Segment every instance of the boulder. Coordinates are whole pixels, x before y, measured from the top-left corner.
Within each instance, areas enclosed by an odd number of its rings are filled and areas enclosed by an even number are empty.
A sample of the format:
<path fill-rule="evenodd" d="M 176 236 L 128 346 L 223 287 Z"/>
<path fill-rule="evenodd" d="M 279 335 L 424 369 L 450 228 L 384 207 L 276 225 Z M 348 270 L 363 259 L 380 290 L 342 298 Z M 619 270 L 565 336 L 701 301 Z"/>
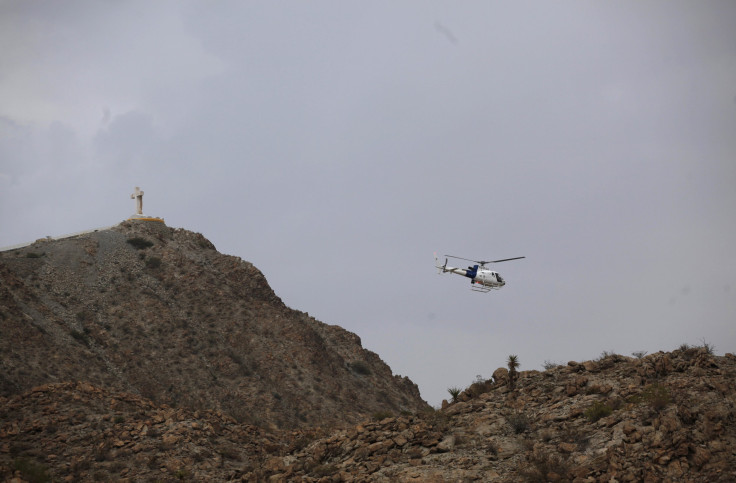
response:
<path fill-rule="evenodd" d="M 500 367 L 493 372 L 492 377 L 495 384 L 503 384 L 507 383 L 509 371 L 506 368 Z"/>

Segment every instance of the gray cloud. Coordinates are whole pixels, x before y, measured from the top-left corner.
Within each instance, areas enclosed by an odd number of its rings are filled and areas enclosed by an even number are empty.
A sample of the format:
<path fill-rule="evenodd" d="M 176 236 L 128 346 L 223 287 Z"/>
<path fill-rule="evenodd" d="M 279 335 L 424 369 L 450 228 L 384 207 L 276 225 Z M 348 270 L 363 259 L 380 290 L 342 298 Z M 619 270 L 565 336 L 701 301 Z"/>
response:
<path fill-rule="evenodd" d="M 74 3 L 48 9 L 24 2 L 5 2 L 0 8 L 0 67 L 0 245 L 117 223 L 134 212 L 129 195 L 135 185 L 144 188 L 146 212 L 166 218 L 168 224 L 202 232 L 222 251 L 254 262 L 288 305 L 358 333 L 394 370 L 415 380 L 430 403 L 439 404 L 448 387 L 468 384 L 479 374 L 489 377 L 511 352 L 519 355 L 523 369 L 540 369 L 543 361 L 595 358 L 603 351 L 661 350 L 706 339 L 720 352 L 733 351 L 735 302 L 727 289 L 736 266 L 734 217 L 736 176 L 733 103 L 736 54 L 732 32 L 736 9 L 727 3 L 652 2 L 645 5 L 463 4 L 290 4 L 164 2 Z M 433 251 L 477 258 L 529 257 L 496 266 L 509 283 L 498 294 L 478 295 L 460 277 L 434 274 Z M 437 30 L 447 25 L 457 44 Z"/>

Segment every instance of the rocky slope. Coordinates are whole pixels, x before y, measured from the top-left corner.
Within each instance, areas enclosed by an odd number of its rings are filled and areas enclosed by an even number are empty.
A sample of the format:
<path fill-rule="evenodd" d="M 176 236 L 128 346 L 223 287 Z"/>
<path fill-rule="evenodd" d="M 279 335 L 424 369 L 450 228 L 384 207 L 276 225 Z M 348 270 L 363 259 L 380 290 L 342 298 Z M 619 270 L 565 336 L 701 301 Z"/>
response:
<path fill-rule="evenodd" d="M 112 392 L 86 383 L 61 383 L 42 386 L 21 395 L 0 399 L 0 481 L 169 481 L 185 479 L 191 481 L 228 481 L 260 466 L 267 452 L 284 452 L 286 448 L 277 434 L 252 426 L 239 423 L 221 412 L 205 411 L 199 412 L 156 405 L 150 401 L 132 394 Z"/>
<path fill-rule="evenodd" d="M 266 430 L 236 421 L 222 412 L 179 409 L 158 405 L 136 395 L 110 391 L 82 383 L 49 384 L 9 398 L 0 398 L 0 479 L 7 481 L 148 481 L 459 482 L 473 481 L 506 482 L 736 482 L 736 356 L 717 357 L 702 348 L 684 348 L 668 353 L 656 353 L 640 359 L 609 355 L 596 361 L 574 362 L 542 372 L 521 372 L 514 388 L 508 386 L 503 369 L 496 373 L 497 380 L 474 383 L 452 403 L 439 410 L 366 421 L 345 429 Z"/>
<path fill-rule="evenodd" d="M 460 395 L 458 401 L 433 414 L 384 419 L 338 432 L 284 456 L 271 458 L 258 478 L 272 477 L 278 481 L 399 481 L 452 482 L 461 481 L 546 482 L 550 481 L 605 482 L 643 481 L 736 482 L 736 356 L 716 357 L 703 348 L 685 348 L 669 353 L 658 353 L 638 360 L 611 354 L 597 361 L 575 362 L 543 372 L 522 372 L 513 389 L 503 379 L 503 370 L 497 371 L 498 381 L 477 383 Z"/>
<path fill-rule="evenodd" d="M 263 274 L 251 264 L 236 257 L 221 254 L 201 235 L 155 222 L 127 221 L 113 228 L 62 240 L 42 240 L 21 249 L 0 253 L 0 395 L 9 397 L 43 384 L 82 381 L 104 389 L 138 395 L 158 404 L 193 410 L 220 410 L 237 421 L 271 429 L 351 424 L 378 412 L 397 415 L 427 408 L 415 384 L 403 377 L 395 376 L 377 355 L 362 348 L 359 337 L 337 326 L 326 325 L 304 313 L 287 308 L 269 286 Z"/>

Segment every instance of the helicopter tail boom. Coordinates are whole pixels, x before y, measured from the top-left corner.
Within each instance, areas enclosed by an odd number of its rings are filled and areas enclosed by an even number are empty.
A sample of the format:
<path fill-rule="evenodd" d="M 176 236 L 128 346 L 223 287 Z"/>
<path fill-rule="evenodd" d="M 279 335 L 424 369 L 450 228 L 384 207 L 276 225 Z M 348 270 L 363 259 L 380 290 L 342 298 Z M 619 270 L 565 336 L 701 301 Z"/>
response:
<path fill-rule="evenodd" d="M 452 273 L 471 278 L 471 279 L 475 278 L 478 269 L 478 265 L 465 269 L 457 267 L 448 267 L 447 264 L 448 263 L 447 258 L 442 266 L 436 254 L 435 255 L 435 265 L 438 271 L 438 274 L 448 273 Z"/>

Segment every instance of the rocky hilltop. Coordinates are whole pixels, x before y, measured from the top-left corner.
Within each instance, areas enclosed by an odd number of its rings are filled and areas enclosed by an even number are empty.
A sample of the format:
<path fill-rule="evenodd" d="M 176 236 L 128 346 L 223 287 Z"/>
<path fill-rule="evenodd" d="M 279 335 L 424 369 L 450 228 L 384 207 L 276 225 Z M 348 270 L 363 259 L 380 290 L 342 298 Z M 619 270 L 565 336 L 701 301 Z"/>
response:
<path fill-rule="evenodd" d="M 45 384 L 81 381 L 103 389 L 131 394 L 171 408 L 220 411 L 240 422 L 268 429 L 328 426 L 355 423 L 375 413 L 395 414 L 412 413 L 428 408 L 411 380 L 396 375 L 376 354 L 361 347 L 360 337 L 337 326 L 324 324 L 305 313 L 288 308 L 271 289 L 262 273 L 248 261 L 222 254 L 201 234 L 170 228 L 160 222 L 126 221 L 116 227 L 61 240 L 41 240 L 27 247 L 0 254 L 0 395 L 8 397 Z"/>

